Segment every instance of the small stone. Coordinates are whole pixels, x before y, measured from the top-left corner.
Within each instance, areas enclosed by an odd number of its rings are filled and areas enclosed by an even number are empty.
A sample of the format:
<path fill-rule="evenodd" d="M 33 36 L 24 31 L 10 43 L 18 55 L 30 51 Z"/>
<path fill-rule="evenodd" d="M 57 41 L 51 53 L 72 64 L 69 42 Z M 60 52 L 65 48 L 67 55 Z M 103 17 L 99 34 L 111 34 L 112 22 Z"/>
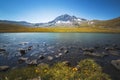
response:
<path fill-rule="evenodd" d="M 42 54 L 41 56 L 40 54 L 39 59 L 44 59 L 45 58 Z"/>
<path fill-rule="evenodd" d="M 71 66 L 71 63 L 68 61 L 63 61 L 62 63 L 67 66 Z"/>
<path fill-rule="evenodd" d="M 22 55 L 26 54 L 26 50 L 25 49 L 21 49 L 19 50 L 21 54 Z"/>
<path fill-rule="evenodd" d="M 18 60 L 18 61 L 20 64 L 27 61 L 28 59 L 29 58 L 20 57 Z"/>
<path fill-rule="evenodd" d="M 111 63 L 116 69 L 120 70 L 120 59 L 116 60 L 112 60 Z"/>
<path fill-rule="evenodd" d="M 69 51 L 68 50 L 64 50 L 64 52 L 66 55 Z"/>
<path fill-rule="evenodd" d="M 47 60 L 51 60 L 49 61 L 53 60 L 53 57 L 51 56 L 46 57 L 49 59 Z"/>
<path fill-rule="evenodd" d="M 37 64 L 37 59 L 34 60 L 26 62 L 28 65 L 33 66 L 37 66 L 38 62 Z"/>
<path fill-rule="evenodd" d="M 9 66 L 0 66 L 0 71 L 7 71 L 9 68 Z"/>
<path fill-rule="evenodd" d="M 2 52 L 7 51 L 5 49 L 1 48 L 0 47 L 0 52 Z"/>
<path fill-rule="evenodd" d="M 95 49 L 93 48 L 85 48 L 81 50 L 88 52 L 93 53 Z"/>
<path fill-rule="evenodd" d="M 32 48 L 32 46 L 30 46 L 29 45 L 28 50 L 31 50 Z"/>

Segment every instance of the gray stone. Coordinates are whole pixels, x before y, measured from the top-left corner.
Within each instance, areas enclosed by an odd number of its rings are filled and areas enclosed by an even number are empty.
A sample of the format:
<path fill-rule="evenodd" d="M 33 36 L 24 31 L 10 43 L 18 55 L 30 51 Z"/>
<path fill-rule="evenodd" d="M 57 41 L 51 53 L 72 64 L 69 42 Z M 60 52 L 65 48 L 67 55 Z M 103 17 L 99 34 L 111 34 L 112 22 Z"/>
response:
<path fill-rule="evenodd" d="M 52 59 L 53 61 L 53 57 L 52 56 L 48 56 L 47 59 L 51 61 Z"/>
<path fill-rule="evenodd" d="M 93 53 L 95 49 L 93 48 L 84 48 L 81 50 L 88 52 Z"/>
<path fill-rule="evenodd" d="M 7 66 L 0 66 L 0 71 L 5 71 L 9 69 L 11 67 Z"/>
<path fill-rule="evenodd" d="M 69 52 L 66 48 L 66 50 L 64 50 L 64 53 L 67 54 Z"/>
<path fill-rule="evenodd" d="M 37 66 L 38 62 L 37 64 L 37 59 L 34 60 L 25 62 L 29 65 L 32 66 Z"/>
<path fill-rule="evenodd" d="M 111 63 L 116 69 L 120 70 L 120 59 L 116 60 L 112 60 Z"/>
<path fill-rule="evenodd" d="M 5 49 L 1 48 L 0 47 L 0 52 L 2 52 L 7 51 Z"/>
<path fill-rule="evenodd" d="M 27 61 L 29 59 L 27 58 L 21 57 L 18 59 L 18 63 L 22 63 Z"/>
<path fill-rule="evenodd" d="M 62 63 L 66 66 L 71 66 L 71 63 L 68 61 L 63 61 Z"/>
<path fill-rule="evenodd" d="M 20 53 L 22 56 L 26 54 L 26 50 L 24 49 L 19 49 Z"/>

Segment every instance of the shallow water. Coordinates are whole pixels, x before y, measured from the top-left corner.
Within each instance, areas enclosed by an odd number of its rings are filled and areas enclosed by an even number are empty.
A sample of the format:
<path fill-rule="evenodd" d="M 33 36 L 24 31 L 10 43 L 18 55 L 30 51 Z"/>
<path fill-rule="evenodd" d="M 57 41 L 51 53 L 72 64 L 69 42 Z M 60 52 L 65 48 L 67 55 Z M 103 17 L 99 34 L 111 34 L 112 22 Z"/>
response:
<path fill-rule="evenodd" d="M 37 57 L 38 56 L 41 54 L 49 54 L 57 52 L 57 50 L 61 47 L 65 47 L 67 48 L 73 46 L 85 48 L 87 47 L 91 47 L 98 46 L 103 47 L 107 45 L 111 45 L 116 44 L 120 47 L 120 34 L 100 33 L 0 33 L 0 48 L 2 48 L 6 50 L 7 51 L 3 53 L 5 54 L 0 54 L 0 65 L 4 65 L 8 64 L 9 65 L 14 64 L 13 62 L 19 57 L 21 56 L 19 50 L 20 49 L 26 49 L 30 46 L 32 46 L 32 50 L 27 52 L 27 54 L 25 56 Z"/>

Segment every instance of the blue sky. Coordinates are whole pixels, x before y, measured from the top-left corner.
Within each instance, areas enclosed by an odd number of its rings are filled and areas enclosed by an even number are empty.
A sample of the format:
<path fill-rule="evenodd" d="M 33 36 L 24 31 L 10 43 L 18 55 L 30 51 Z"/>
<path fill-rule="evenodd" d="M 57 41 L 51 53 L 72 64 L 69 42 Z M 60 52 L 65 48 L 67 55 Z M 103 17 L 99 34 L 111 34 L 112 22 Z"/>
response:
<path fill-rule="evenodd" d="M 120 16 L 120 0 L 0 0 L 0 20 L 9 20 L 22 21 L 26 21 L 36 23 L 41 22 L 45 22 L 53 20 L 54 18 L 62 14 L 67 14 L 74 15 L 78 17 L 89 19 L 97 19 L 104 20 L 113 18 L 118 17 Z"/>

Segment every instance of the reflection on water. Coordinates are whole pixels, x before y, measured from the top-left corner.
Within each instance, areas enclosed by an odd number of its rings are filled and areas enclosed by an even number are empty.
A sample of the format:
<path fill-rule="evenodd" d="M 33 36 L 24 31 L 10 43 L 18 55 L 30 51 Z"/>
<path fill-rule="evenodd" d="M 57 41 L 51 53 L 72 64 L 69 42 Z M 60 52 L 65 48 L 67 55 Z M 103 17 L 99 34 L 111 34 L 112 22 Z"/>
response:
<path fill-rule="evenodd" d="M 25 56 L 29 56 L 34 54 L 34 53 L 44 54 L 48 54 L 55 53 L 61 46 L 68 47 L 74 46 L 79 47 L 93 47 L 97 45 L 101 46 L 102 47 L 106 46 L 104 45 L 109 45 L 118 44 L 116 45 L 120 46 L 120 34 L 112 34 L 96 33 L 0 33 L 0 47 L 1 49 L 5 49 L 6 51 L 5 55 L 8 57 L 6 57 L 1 54 L 0 55 L 0 64 L 3 64 L 1 60 L 5 60 L 9 59 L 8 60 L 17 57 L 15 56 L 19 56 L 19 49 L 26 49 L 31 46 L 32 46 L 32 50 L 28 52 L 29 53 Z M 39 54 L 35 55 L 37 56 Z"/>

